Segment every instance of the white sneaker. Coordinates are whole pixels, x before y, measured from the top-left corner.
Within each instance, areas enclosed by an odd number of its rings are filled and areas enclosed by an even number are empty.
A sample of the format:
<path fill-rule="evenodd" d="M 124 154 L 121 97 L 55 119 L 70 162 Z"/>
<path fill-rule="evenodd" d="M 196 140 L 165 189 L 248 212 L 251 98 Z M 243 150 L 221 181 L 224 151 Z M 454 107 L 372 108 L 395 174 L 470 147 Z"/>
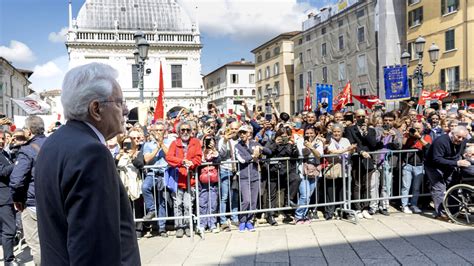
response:
<path fill-rule="evenodd" d="M 364 218 L 363 214 L 359 211 L 357 211 L 356 214 L 359 219 L 363 219 Z"/>
<path fill-rule="evenodd" d="M 368 219 L 373 219 L 372 214 L 371 216 L 367 210 L 363 210 L 362 212 L 363 218 Z"/>
<path fill-rule="evenodd" d="M 407 206 L 405 206 L 402 208 L 402 212 L 406 214 L 412 214 L 413 213 L 411 209 Z"/>

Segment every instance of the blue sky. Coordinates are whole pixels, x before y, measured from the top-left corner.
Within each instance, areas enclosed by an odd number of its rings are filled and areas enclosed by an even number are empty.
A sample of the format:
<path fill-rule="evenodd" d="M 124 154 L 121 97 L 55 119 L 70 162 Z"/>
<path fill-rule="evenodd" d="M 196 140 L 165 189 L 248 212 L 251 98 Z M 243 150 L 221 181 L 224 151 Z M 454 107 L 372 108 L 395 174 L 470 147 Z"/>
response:
<path fill-rule="evenodd" d="M 244 58 L 254 61 L 253 55 L 249 51 L 282 32 L 301 29 L 301 23 L 309 11 L 336 2 L 336 0 L 184 0 L 177 0 L 185 7 L 191 7 L 198 4 L 199 10 L 198 15 L 203 47 L 201 58 L 202 73 L 206 74 L 226 63 Z M 32 87 L 39 90 L 59 88 L 62 78 L 68 67 L 68 58 L 61 31 L 68 24 L 68 0 L 0 0 L 0 55 L 13 62 L 16 67 L 30 69 L 35 71 L 31 79 L 33 83 Z M 73 17 L 76 17 L 79 10 L 85 0 L 73 0 Z M 229 17 L 236 18 L 229 21 Z"/>

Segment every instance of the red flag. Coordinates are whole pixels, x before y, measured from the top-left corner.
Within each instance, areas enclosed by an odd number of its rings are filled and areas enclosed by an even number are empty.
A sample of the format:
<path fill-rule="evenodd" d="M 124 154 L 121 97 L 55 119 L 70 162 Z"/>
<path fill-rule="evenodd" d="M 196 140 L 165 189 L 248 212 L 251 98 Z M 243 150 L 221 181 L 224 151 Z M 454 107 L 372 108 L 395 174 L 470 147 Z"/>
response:
<path fill-rule="evenodd" d="M 384 104 L 377 96 L 373 95 L 359 95 L 361 96 L 356 95 L 352 95 L 352 97 L 356 98 L 357 100 L 361 102 L 361 104 L 362 104 L 370 109 L 375 105 L 382 105 Z"/>
<path fill-rule="evenodd" d="M 422 90 L 421 97 L 419 98 L 418 105 L 425 105 L 426 101 L 426 100 L 430 100 L 431 99 L 430 94 L 430 92 L 425 90 Z"/>
<path fill-rule="evenodd" d="M 304 111 L 311 111 L 312 109 L 312 98 L 310 92 L 310 87 L 308 82 L 306 94 L 304 107 Z"/>
<path fill-rule="evenodd" d="M 155 107 L 154 118 L 155 121 L 159 119 L 163 119 L 164 117 L 164 106 L 163 104 L 164 88 L 163 76 L 162 65 L 160 61 L 160 67 L 159 86 L 159 90 L 157 98 L 157 102 Z"/>
<path fill-rule="evenodd" d="M 449 92 L 448 92 L 440 89 L 436 91 L 430 93 L 430 98 L 433 99 L 437 100 L 441 100 L 449 96 Z"/>
<path fill-rule="evenodd" d="M 338 95 L 336 99 L 334 101 L 334 110 L 337 111 L 338 111 L 345 107 L 348 103 L 352 103 L 352 91 L 350 81 L 348 81 L 348 82 L 344 88 Z"/>

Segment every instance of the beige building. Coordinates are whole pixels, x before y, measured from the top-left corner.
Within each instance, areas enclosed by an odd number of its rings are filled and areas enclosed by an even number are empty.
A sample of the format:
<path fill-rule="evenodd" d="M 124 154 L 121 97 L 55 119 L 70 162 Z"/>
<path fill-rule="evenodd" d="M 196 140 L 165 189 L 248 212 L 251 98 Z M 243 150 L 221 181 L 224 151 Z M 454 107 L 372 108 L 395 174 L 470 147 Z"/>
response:
<path fill-rule="evenodd" d="M 11 99 L 15 99 L 23 97 L 30 94 L 32 91 L 28 88 L 31 83 L 29 78 L 33 73 L 32 71 L 15 68 L 9 61 L 2 57 L 0 57 L 0 113 L 3 114 L 12 119 L 14 115 L 26 115 L 26 112 L 17 105 L 13 103 Z"/>
<path fill-rule="evenodd" d="M 294 31 L 281 34 L 256 48 L 251 51 L 255 56 L 255 72 L 256 82 L 255 86 L 257 90 L 256 105 L 258 110 L 264 110 L 265 104 L 269 95 L 274 98 L 277 110 L 293 114 L 295 109 L 294 94 L 294 76 L 293 72 L 294 48 L 292 38 L 300 32 Z"/>
<path fill-rule="evenodd" d="M 428 90 L 435 90 L 440 89 L 447 90 L 452 95 L 444 100 L 451 102 L 452 98 L 474 100 L 474 1 L 468 0 L 407 0 L 407 49 L 411 56 L 411 60 L 409 66 L 409 74 L 412 74 L 418 61 L 416 54 L 414 52 L 414 43 L 418 36 L 423 36 L 426 41 L 424 49 L 423 66 L 425 72 L 431 72 L 433 69 L 429 59 L 428 50 L 433 42 L 439 47 L 439 60 L 432 75 L 424 78 L 424 88 Z M 416 85 L 416 80 L 411 82 L 414 88 Z"/>

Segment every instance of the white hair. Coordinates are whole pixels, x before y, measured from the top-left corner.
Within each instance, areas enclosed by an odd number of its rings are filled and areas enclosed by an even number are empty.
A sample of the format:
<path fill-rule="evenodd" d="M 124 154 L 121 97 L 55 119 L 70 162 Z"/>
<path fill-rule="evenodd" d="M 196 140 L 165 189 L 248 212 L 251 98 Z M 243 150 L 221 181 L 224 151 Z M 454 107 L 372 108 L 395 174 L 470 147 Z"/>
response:
<path fill-rule="evenodd" d="M 464 152 L 464 154 L 474 154 L 474 146 L 466 146 L 466 148 Z"/>
<path fill-rule="evenodd" d="M 456 126 L 452 131 L 453 134 L 465 134 L 467 135 L 468 133 L 468 129 L 467 131 L 466 127 L 462 126 Z"/>
<path fill-rule="evenodd" d="M 91 101 L 99 99 L 106 99 L 112 95 L 113 88 L 117 83 L 118 72 L 115 69 L 108 65 L 100 63 L 91 63 L 85 65 L 79 66 L 69 70 L 65 76 L 62 86 L 61 101 L 63 106 L 64 114 L 66 120 L 74 120 L 85 121 L 87 118 L 89 105 Z"/>

